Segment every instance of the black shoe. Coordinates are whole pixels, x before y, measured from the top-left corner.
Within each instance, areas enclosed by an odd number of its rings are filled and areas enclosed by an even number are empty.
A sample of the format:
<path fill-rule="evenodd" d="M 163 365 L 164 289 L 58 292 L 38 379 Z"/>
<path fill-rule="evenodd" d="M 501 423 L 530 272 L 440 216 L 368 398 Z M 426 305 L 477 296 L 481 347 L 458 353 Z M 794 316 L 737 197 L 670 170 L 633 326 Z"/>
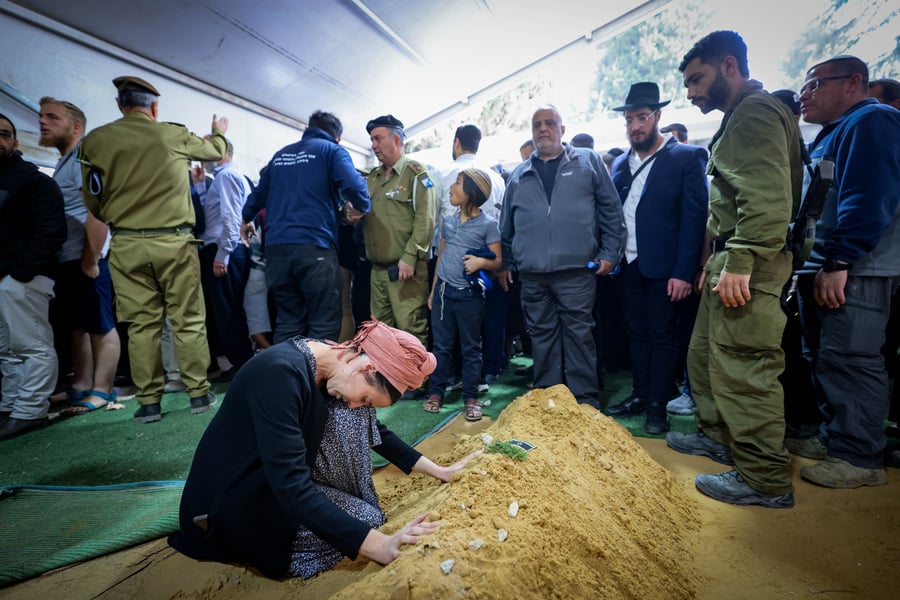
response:
<path fill-rule="evenodd" d="M 217 396 L 211 391 L 209 391 L 206 396 L 190 398 L 191 410 L 191 414 L 200 414 L 206 412 L 217 404 Z"/>
<path fill-rule="evenodd" d="M 429 389 L 426 385 L 422 387 L 417 389 L 410 389 L 405 392 L 400 396 L 400 400 L 417 400 L 422 399 L 429 395 Z"/>
<path fill-rule="evenodd" d="M 135 413 L 134 412 L 133 418 L 138 421 L 144 423 L 149 423 L 161 420 L 161 408 L 159 403 L 152 404 L 141 405 Z"/>
<path fill-rule="evenodd" d="M 645 400 L 632 395 L 622 402 L 606 409 L 606 414 L 610 416 L 627 416 L 638 415 L 644 413 L 648 407 L 648 402 Z"/>
<path fill-rule="evenodd" d="M 666 403 L 655 403 L 651 402 L 647 408 L 644 429 L 647 434 L 653 435 L 657 435 L 665 433 L 669 430 L 669 421 L 666 409 Z"/>
<path fill-rule="evenodd" d="M 669 423 L 668 419 L 663 419 L 662 421 L 656 420 L 652 420 L 648 418 L 644 425 L 644 429 L 647 434 L 654 435 L 658 435 L 663 434 L 669 431 Z"/>
<path fill-rule="evenodd" d="M 221 372 L 220 374 L 210 380 L 210 383 L 227 383 L 231 381 L 238 370 L 237 367 L 232 367 L 226 371 Z"/>
<path fill-rule="evenodd" d="M 9 419 L 11 415 L 11 411 L 0 411 L 0 426 L 4 423 Z"/>
<path fill-rule="evenodd" d="M 23 434 L 33 430 L 45 427 L 50 423 L 48 417 L 30 420 L 8 417 L 0 426 L 0 440 L 5 439 L 9 439 Z"/>

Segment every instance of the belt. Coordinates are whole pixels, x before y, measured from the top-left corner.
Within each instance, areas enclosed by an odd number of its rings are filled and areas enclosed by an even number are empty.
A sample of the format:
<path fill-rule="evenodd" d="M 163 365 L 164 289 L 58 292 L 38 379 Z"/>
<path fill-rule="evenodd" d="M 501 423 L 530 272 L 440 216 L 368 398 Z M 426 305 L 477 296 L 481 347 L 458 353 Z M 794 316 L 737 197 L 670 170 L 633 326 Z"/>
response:
<path fill-rule="evenodd" d="M 727 239 L 711 239 L 710 242 L 710 247 L 711 253 L 715 253 L 724 251 L 726 249 L 726 245 Z"/>
<path fill-rule="evenodd" d="M 173 234 L 187 234 L 192 232 L 192 226 L 187 224 L 182 224 L 182 225 L 171 227 L 140 229 L 131 229 L 115 227 L 111 228 L 113 235 L 150 235 Z"/>
<path fill-rule="evenodd" d="M 448 288 L 458 291 L 469 291 L 473 288 L 470 286 L 459 287 L 450 284 L 443 280 L 439 279 L 439 284 Z"/>

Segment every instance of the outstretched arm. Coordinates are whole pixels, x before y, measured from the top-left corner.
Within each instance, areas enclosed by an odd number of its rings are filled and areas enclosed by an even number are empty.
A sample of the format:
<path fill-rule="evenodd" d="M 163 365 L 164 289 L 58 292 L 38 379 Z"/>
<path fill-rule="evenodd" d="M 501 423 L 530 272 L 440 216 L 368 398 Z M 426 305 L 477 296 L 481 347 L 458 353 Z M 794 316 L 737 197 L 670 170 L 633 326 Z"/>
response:
<path fill-rule="evenodd" d="M 421 456 L 417 462 L 413 466 L 412 471 L 429 475 L 438 479 L 445 483 L 450 481 L 455 474 L 464 468 L 466 464 L 474 458 L 482 454 L 481 449 L 468 455 L 459 461 L 451 465 L 444 467 L 438 465 L 425 456 Z"/>

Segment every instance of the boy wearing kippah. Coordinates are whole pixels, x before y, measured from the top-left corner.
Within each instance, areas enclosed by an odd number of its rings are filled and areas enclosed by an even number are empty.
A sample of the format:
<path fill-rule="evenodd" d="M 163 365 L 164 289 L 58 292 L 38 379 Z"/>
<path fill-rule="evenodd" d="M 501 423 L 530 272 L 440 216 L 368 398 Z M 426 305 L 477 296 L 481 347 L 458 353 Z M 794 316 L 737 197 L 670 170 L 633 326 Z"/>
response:
<path fill-rule="evenodd" d="M 451 370 L 454 341 L 458 334 L 462 358 L 462 397 L 465 401 L 465 419 L 476 422 L 482 418 L 482 411 L 477 396 L 482 364 L 481 324 L 484 310 L 484 288 L 478 275 L 480 270 L 493 271 L 502 265 L 500 233 L 496 221 L 481 211 L 480 206 L 484 204 L 491 192 L 491 181 L 488 174 L 478 169 L 468 168 L 460 172 L 450 189 L 450 203 L 460 209 L 458 213 L 444 217 L 441 227 L 440 247 L 432 290 L 427 304 L 432 313 L 433 351 L 437 360 L 437 367 L 432 375 L 430 395 L 422 407 L 429 412 L 439 412 Z"/>

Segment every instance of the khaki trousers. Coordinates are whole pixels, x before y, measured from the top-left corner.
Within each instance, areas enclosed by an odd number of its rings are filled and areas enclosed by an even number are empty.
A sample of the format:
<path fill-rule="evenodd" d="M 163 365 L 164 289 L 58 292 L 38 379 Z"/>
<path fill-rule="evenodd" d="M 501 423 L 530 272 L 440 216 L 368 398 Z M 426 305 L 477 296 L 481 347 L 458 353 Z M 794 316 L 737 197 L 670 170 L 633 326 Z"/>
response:
<path fill-rule="evenodd" d="M 118 320 L 128 323 L 128 344 L 132 378 L 137 389 L 137 400 L 141 404 L 160 403 L 165 383 L 160 342 L 164 313 L 172 325 L 176 357 L 182 380 L 190 397 L 204 397 L 210 388 L 206 377 L 209 357 L 197 243 L 192 234 L 167 234 L 117 234 L 112 237 L 109 263 L 114 289 Z"/>

